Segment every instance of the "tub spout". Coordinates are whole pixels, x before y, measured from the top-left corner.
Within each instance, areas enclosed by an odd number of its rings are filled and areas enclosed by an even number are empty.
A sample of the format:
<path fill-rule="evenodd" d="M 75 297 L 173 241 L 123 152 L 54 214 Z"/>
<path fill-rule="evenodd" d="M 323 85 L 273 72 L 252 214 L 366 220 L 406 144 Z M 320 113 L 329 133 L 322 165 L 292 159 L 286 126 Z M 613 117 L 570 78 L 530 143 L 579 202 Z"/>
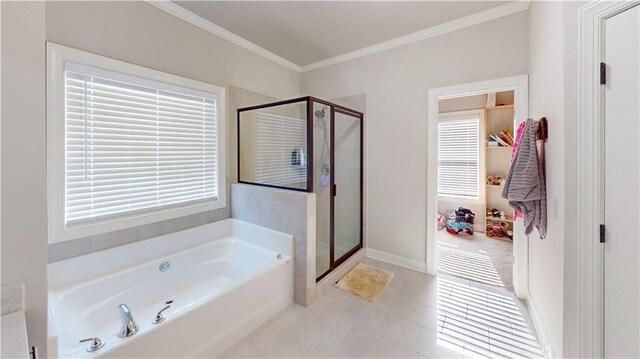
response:
<path fill-rule="evenodd" d="M 121 304 L 118 308 L 121 320 L 121 328 L 118 334 L 119 337 L 124 338 L 129 337 L 134 335 L 138 332 L 139 328 L 132 315 L 131 312 L 126 304 Z"/>

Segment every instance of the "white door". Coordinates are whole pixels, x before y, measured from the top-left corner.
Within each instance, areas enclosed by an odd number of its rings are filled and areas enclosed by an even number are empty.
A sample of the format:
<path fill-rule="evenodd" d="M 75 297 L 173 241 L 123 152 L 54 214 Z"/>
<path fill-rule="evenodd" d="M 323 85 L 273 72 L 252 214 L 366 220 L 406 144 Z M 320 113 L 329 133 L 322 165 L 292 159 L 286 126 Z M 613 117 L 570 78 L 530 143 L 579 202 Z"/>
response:
<path fill-rule="evenodd" d="M 607 70 L 604 96 L 604 221 L 606 228 L 604 290 L 604 350 L 605 358 L 640 358 L 639 342 L 640 338 L 640 244 L 640 89 L 640 58 L 639 54 L 640 36 L 640 7 L 636 6 L 605 20 L 605 61 Z"/>

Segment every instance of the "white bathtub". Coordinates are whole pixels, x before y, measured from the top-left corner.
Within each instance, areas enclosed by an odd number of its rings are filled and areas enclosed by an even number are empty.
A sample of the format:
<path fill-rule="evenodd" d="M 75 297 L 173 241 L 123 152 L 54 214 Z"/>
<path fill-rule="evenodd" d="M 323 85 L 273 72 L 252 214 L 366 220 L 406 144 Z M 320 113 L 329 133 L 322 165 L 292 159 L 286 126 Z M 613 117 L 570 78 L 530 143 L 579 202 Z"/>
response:
<path fill-rule="evenodd" d="M 213 357 L 220 354 L 248 333 L 291 303 L 293 298 L 293 240 L 291 236 L 233 219 L 228 219 L 167 235 L 51 264 L 48 269 L 50 320 L 50 357 L 78 357 L 157 358 Z M 120 318 L 117 310 L 118 304 L 127 304 L 140 328 L 137 334 L 128 338 L 119 338 Z M 99 336 L 106 343 L 103 348 L 93 353 L 86 352 L 87 343 L 77 343 L 81 339 Z M 167 320 L 155 326 L 151 321 L 168 300 L 172 300 L 171 308 L 164 312 Z M 158 268 L 164 262 L 170 262 L 170 270 L 162 271 Z"/>

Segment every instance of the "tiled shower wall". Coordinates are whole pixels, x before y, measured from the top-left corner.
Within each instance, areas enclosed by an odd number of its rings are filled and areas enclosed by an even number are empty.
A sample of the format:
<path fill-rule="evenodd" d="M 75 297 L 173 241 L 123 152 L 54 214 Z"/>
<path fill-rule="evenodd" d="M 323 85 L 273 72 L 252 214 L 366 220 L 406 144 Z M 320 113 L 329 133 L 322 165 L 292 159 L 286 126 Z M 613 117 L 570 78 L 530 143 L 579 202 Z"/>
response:
<path fill-rule="evenodd" d="M 305 306 L 313 302 L 315 291 L 315 236 L 316 230 L 315 226 L 316 196 L 312 193 L 284 190 L 260 186 L 241 184 L 233 184 L 231 192 L 232 217 L 262 226 L 294 236 L 294 301 L 299 304 Z"/>

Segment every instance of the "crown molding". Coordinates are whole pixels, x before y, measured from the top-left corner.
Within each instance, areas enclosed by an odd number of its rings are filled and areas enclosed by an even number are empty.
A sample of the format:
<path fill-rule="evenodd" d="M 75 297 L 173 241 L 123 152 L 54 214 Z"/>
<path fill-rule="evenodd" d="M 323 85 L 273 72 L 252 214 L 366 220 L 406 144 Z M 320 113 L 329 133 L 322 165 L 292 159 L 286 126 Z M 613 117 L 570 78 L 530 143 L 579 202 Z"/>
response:
<path fill-rule="evenodd" d="M 209 21 L 169 0 L 144 0 L 149 4 L 223 39 L 298 73 L 302 73 L 356 59 L 438 36 L 528 10 L 531 0 L 520 0 L 514 1 L 422 30 L 350 52 L 303 66 L 298 65 Z"/>
<path fill-rule="evenodd" d="M 149 4 L 196 26 L 231 43 L 241 47 L 267 59 L 296 72 L 301 73 L 301 66 L 297 65 L 292 62 L 269 51 L 260 46 L 221 27 L 212 22 L 201 17 L 169 0 L 144 0 Z"/>
<path fill-rule="evenodd" d="M 469 27 L 528 10 L 530 4 L 529 0 L 515 1 L 460 18 L 416 32 L 363 48 L 330 58 L 306 65 L 302 66 L 302 73 L 367 56 L 427 39 Z"/>

